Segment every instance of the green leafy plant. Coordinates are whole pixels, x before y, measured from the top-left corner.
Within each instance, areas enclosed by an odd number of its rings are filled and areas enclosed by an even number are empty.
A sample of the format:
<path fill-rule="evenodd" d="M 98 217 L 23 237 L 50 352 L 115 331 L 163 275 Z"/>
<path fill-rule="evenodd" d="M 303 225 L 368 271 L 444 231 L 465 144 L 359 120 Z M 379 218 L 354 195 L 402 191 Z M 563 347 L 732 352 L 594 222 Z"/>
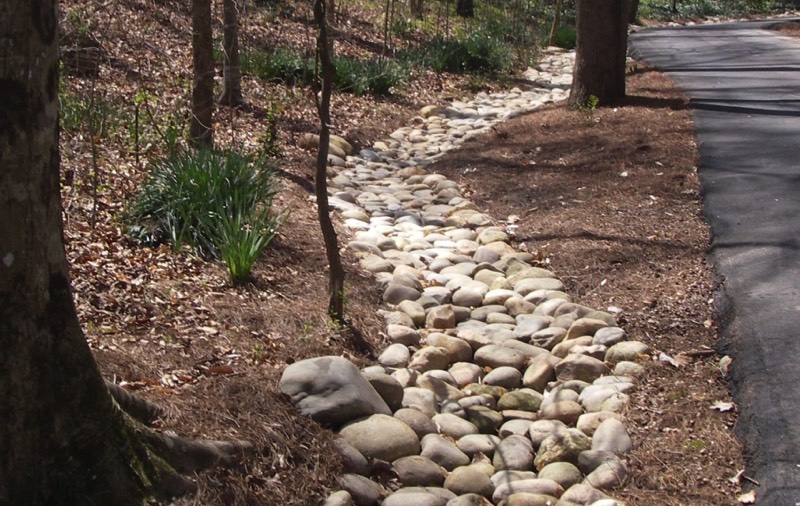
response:
<path fill-rule="evenodd" d="M 590 95 L 584 104 L 577 104 L 575 107 L 578 111 L 582 113 L 587 121 L 593 121 L 594 113 L 600 104 L 599 103 L 599 98 L 594 95 Z"/>
<path fill-rule="evenodd" d="M 273 209 L 273 200 L 278 191 L 274 170 L 261 160 L 236 151 L 197 150 L 177 152 L 152 162 L 151 174 L 132 203 L 126 217 L 129 235 L 143 244 L 171 243 L 176 250 L 187 245 L 212 258 L 223 260 L 227 265 L 233 282 L 238 283 L 247 279 L 254 264 L 274 237 L 283 215 Z"/>
<path fill-rule="evenodd" d="M 349 92 L 357 96 L 368 94 L 379 96 L 392 94 L 393 89 L 401 85 L 407 78 L 407 71 L 398 63 L 390 59 L 370 60 L 362 60 L 346 57 L 333 58 L 333 64 L 335 69 L 334 86 L 337 90 Z"/>

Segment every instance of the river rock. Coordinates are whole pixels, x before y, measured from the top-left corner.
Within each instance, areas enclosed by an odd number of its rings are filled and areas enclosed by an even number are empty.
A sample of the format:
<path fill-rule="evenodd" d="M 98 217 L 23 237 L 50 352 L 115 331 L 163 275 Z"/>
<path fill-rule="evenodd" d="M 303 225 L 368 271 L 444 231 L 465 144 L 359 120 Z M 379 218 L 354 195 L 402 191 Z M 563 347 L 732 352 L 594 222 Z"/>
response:
<path fill-rule="evenodd" d="M 491 497 L 495 488 L 489 476 L 471 466 L 461 466 L 452 471 L 445 481 L 444 486 L 447 489 L 458 495 L 474 493 L 484 497 Z"/>
<path fill-rule="evenodd" d="M 339 485 L 352 496 L 353 503 L 357 506 L 378 506 L 384 494 L 384 489 L 376 483 L 363 476 L 352 474 L 345 474 L 338 478 Z"/>
<path fill-rule="evenodd" d="M 438 434 L 429 434 L 422 438 L 421 443 L 422 450 L 421 455 L 426 457 L 438 464 L 450 472 L 457 467 L 469 464 L 470 460 L 469 456 L 463 452 L 453 443 Z"/>
<path fill-rule="evenodd" d="M 555 372 L 558 379 L 564 381 L 575 379 L 592 383 L 591 382 L 601 376 L 610 374 L 611 370 L 601 361 L 585 355 L 569 355 L 555 366 Z"/>
<path fill-rule="evenodd" d="M 400 458 L 392 463 L 400 481 L 405 487 L 416 486 L 431 486 L 440 487 L 444 482 L 446 475 L 446 470 L 426 457 L 419 455 L 414 455 Z"/>
<path fill-rule="evenodd" d="M 352 363 L 341 357 L 329 356 L 303 360 L 290 365 L 284 370 L 279 385 L 280 390 L 294 401 L 301 414 L 322 423 L 337 426 L 358 418 L 375 414 L 390 415 L 391 411 L 386 403 Z"/>
<path fill-rule="evenodd" d="M 340 434 L 367 459 L 372 458 L 388 461 L 392 461 L 405 456 L 419 454 L 420 450 L 420 442 L 416 434 L 408 425 L 393 417 L 380 414 L 376 414 L 364 419 L 347 424 L 341 429 Z"/>
<path fill-rule="evenodd" d="M 573 463 L 577 463 L 579 453 L 591 449 L 591 440 L 584 434 L 576 429 L 567 429 L 567 430 L 555 432 L 544 439 L 541 443 L 538 449 L 534 464 L 537 470 L 541 470 L 545 466 L 553 462 L 564 461 Z"/>
<path fill-rule="evenodd" d="M 633 446 L 631 439 L 623 423 L 617 417 L 610 417 L 598 425 L 592 436 L 592 450 L 600 450 L 609 451 L 618 454 L 622 454 L 630 452 Z"/>
<path fill-rule="evenodd" d="M 553 462 L 543 467 L 538 473 L 538 477 L 542 479 L 549 479 L 559 484 L 562 488 L 567 489 L 573 485 L 579 483 L 583 480 L 583 476 L 580 470 L 573 464 L 566 462 Z"/>
<path fill-rule="evenodd" d="M 516 470 L 527 471 L 533 468 L 534 453 L 531 441 L 526 436 L 512 435 L 502 440 L 500 444 L 495 451 L 492 462 L 493 466 L 496 470 Z"/>

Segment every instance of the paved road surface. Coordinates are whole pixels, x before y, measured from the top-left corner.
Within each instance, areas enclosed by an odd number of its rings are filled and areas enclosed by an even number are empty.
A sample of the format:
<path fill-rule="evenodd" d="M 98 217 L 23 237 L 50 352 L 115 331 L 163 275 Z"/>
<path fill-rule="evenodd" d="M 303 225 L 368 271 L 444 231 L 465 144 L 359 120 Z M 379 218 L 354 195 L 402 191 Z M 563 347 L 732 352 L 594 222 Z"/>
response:
<path fill-rule="evenodd" d="M 756 490 L 759 505 L 800 506 L 800 41 L 761 29 L 768 23 L 745 23 L 644 31 L 630 37 L 634 55 L 667 72 L 690 96 L 699 144 L 699 168 L 703 189 L 705 212 L 714 234 L 710 257 L 724 283 L 721 296 L 724 327 L 721 351 L 734 358 L 731 371 L 733 394 L 741 412 L 736 433 L 745 445 L 747 473 L 761 484 Z"/>

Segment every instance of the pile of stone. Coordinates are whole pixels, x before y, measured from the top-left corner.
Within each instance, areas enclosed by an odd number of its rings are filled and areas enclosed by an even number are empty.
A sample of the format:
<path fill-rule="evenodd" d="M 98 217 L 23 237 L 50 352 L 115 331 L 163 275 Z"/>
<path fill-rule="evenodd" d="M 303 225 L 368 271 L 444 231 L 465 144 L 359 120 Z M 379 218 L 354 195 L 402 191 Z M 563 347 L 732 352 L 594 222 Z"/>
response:
<path fill-rule="evenodd" d="M 348 246 L 359 257 L 363 268 L 374 273 L 384 292 L 387 348 L 379 355 L 378 364 L 360 370 L 342 357 L 321 357 L 295 363 L 285 369 L 280 386 L 303 414 L 338 432 L 345 473 L 340 480 L 341 489 L 328 497 L 327 505 L 449 506 L 501 504 L 509 506 L 576 505 L 610 506 L 619 503 L 604 493 L 623 484 L 628 474 L 624 456 L 632 447 L 623 416 L 642 367 L 638 362 L 650 356 L 646 345 L 629 339 L 612 314 L 574 303 L 555 274 L 537 264 L 533 256 L 512 248 L 509 233 L 462 195 L 456 183 L 424 169 L 438 157 L 503 120 L 566 96 L 563 88 L 552 86 L 476 97 L 473 101 L 423 109 L 414 126 L 399 129 L 387 140 L 342 161 L 332 160 L 331 201 L 355 236 Z M 575 55 L 551 50 L 539 68 L 538 79 L 545 74 L 565 83 Z"/>

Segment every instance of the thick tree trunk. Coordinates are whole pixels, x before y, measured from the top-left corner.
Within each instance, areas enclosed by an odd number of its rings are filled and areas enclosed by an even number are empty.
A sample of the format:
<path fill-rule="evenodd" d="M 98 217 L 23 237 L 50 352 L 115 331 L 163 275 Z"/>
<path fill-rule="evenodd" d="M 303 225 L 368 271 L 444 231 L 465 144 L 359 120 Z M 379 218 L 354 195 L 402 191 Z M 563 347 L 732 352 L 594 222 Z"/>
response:
<path fill-rule="evenodd" d="M 561 14 L 563 7 L 563 0 L 557 0 L 554 9 L 554 15 L 550 34 L 549 45 L 553 46 L 557 45 L 558 33 L 560 26 L 560 22 Z"/>
<path fill-rule="evenodd" d="M 219 104 L 231 106 L 240 106 L 244 104 L 244 100 L 241 87 L 241 76 L 239 64 L 238 34 L 239 30 L 239 7 L 236 0 L 223 0 L 223 91 L 219 100 Z"/>
<path fill-rule="evenodd" d="M 57 14 L 55 0 L 6 2 L 0 22 L 0 218 L 0 436 L 0 504 L 33 506 L 55 504 L 87 504 L 140 505 L 153 499 L 163 500 L 190 490 L 193 485 L 177 474 L 173 467 L 189 470 L 225 459 L 246 447 L 240 444 L 193 443 L 153 433 L 127 415 L 113 399 L 98 370 L 79 325 L 72 298 L 63 243 L 62 210 L 59 191 Z M 127 399 L 122 403 L 136 408 L 143 417 L 152 416 L 152 407 Z M 126 395 L 114 392 L 120 400 Z"/>
<path fill-rule="evenodd" d="M 330 209 L 327 192 L 327 158 L 329 149 L 330 133 L 330 99 L 332 90 L 334 71 L 330 52 L 324 0 L 314 0 L 314 13 L 319 32 L 317 42 L 317 49 L 321 73 L 321 89 L 319 94 L 318 110 L 321 126 L 319 140 L 319 148 L 316 162 L 315 191 L 318 209 L 318 216 L 324 240 L 329 267 L 329 316 L 338 323 L 344 322 L 344 283 L 345 275 L 340 256 L 337 235 L 330 216 Z"/>
<path fill-rule="evenodd" d="M 214 79 L 213 46 L 211 20 L 211 0 L 192 0 L 192 35 L 194 78 L 194 83 L 192 95 L 192 116 L 190 124 L 190 136 L 192 144 L 199 147 L 213 147 L 213 125 L 212 120 L 214 101 L 213 89 Z"/>
<path fill-rule="evenodd" d="M 58 94 L 57 19 L 55 0 L 36 2 L 18 0 L 6 4 L 0 27 L 0 156 L 0 350 L 0 504 L 40 504 L 92 502 L 99 504 L 140 504 L 163 481 L 178 477 L 171 468 L 153 454 L 138 432 L 143 429 L 125 415 L 111 399 L 80 329 L 72 299 L 62 238 L 57 117 Z"/>
<path fill-rule="evenodd" d="M 577 48 L 573 82 L 569 99 L 569 103 L 574 106 L 584 106 L 591 96 L 596 96 L 600 105 L 608 105 L 625 96 L 625 79 L 627 48 L 627 22 L 628 14 L 627 1 L 617 0 L 577 0 L 576 7 L 577 23 Z"/>
<path fill-rule="evenodd" d="M 630 0 L 628 10 L 628 24 L 632 24 L 636 22 L 638 14 L 638 9 L 640 0 Z"/>

